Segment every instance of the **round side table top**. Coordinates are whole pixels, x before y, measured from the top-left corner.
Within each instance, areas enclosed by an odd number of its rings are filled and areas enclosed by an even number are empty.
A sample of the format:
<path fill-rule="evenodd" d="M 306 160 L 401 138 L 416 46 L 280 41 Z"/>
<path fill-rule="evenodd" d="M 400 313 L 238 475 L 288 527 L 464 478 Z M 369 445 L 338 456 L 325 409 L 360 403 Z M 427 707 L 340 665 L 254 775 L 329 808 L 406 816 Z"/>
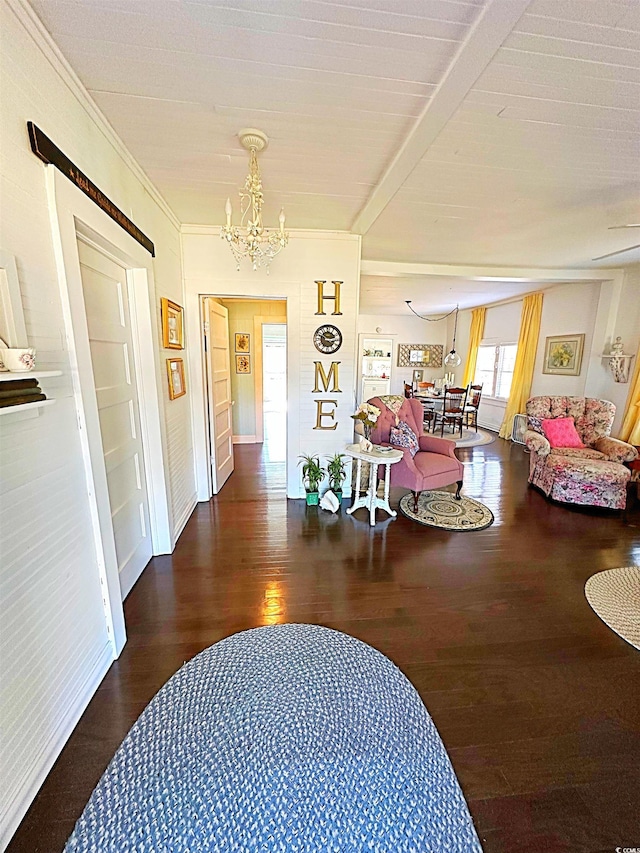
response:
<path fill-rule="evenodd" d="M 369 462 L 374 462 L 378 464 L 385 463 L 393 464 L 403 458 L 403 454 L 401 450 L 392 449 L 388 451 L 379 451 L 375 449 L 375 444 L 373 450 L 369 452 L 361 450 L 359 444 L 352 444 L 345 447 L 345 452 L 354 458 Z"/>

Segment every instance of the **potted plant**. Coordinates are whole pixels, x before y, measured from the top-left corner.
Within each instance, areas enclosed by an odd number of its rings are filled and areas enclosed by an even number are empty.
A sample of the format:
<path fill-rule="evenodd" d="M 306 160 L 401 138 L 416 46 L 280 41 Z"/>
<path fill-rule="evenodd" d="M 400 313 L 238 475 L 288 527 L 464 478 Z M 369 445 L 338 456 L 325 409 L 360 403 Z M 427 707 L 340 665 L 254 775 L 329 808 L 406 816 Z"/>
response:
<path fill-rule="evenodd" d="M 325 474 L 325 470 L 321 467 L 318 456 L 308 455 L 303 454 L 299 458 L 302 463 L 302 473 L 303 481 L 306 491 L 306 502 L 308 506 L 317 506 L 319 502 L 319 486 Z"/>
<path fill-rule="evenodd" d="M 330 488 L 339 500 L 342 501 L 342 482 L 346 479 L 345 460 L 345 454 L 337 453 L 327 461 L 327 472 L 329 476 L 329 480 Z"/>

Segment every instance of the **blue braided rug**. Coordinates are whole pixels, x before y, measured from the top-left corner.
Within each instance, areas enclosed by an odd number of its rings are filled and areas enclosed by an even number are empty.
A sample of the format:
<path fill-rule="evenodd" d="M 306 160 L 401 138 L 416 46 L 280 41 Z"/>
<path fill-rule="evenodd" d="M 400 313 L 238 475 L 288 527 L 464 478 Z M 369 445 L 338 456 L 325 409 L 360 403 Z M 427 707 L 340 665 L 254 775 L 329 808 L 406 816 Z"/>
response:
<path fill-rule="evenodd" d="M 205 851 L 285 853 L 482 853 L 464 797 L 436 729 L 414 687 L 385 656 L 351 636 L 315 625 L 289 624 L 249 630 L 216 643 L 183 666 L 154 697 L 124 740 L 95 789 L 66 846 L 64 853 L 201 853 Z"/>

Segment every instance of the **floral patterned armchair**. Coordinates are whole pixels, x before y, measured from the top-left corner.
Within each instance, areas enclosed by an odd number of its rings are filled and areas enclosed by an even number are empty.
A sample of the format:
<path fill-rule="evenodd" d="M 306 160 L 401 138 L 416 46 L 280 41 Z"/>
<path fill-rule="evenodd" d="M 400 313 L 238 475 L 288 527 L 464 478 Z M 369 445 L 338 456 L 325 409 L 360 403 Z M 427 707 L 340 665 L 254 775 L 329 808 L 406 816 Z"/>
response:
<path fill-rule="evenodd" d="M 623 463 L 635 459 L 638 455 L 634 447 L 624 442 L 610 437 L 616 406 L 608 401 L 585 397 L 539 396 L 526 401 L 527 429 L 524 437 L 525 443 L 530 452 L 530 467 L 529 482 L 556 501 L 624 510 L 626 502 L 626 486 L 631 473 Z M 542 430 L 542 419 L 572 417 L 584 448 L 551 447 Z"/>

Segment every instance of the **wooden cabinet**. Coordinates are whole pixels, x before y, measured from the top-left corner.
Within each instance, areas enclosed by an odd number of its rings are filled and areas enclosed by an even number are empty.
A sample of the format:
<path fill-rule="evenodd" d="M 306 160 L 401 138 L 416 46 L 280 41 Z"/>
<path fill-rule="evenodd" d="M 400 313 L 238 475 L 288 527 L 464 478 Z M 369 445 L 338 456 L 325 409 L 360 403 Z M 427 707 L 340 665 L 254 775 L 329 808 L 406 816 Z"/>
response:
<path fill-rule="evenodd" d="M 360 334 L 359 346 L 360 378 L 361 382 L 360 389 L 361 394 L 359 402 L 365 401 L 375 396 L 386 395 L 390 393 L 390 385 L 392 365 L 393 339 L 380 336 Z"/>
<path fill-rule="evenodd" d="M 390 384 L 390 379 L 374 378 L 363 378 L 362 383 L 362 401 L 366 401 L 371 398 L 377 396 L 385 395 L 389 394 Z"/>

